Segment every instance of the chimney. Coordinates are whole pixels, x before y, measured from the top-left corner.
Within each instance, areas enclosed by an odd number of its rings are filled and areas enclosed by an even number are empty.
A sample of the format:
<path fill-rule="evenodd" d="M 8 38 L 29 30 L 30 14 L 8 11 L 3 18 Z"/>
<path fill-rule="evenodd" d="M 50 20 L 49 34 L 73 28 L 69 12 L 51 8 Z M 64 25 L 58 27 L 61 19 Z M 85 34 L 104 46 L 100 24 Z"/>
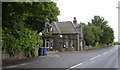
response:
<path fill-rule="evenodd" d="M 73 22 L 75 24 L 77 24 L 77 21 L 75 16 Z"/>

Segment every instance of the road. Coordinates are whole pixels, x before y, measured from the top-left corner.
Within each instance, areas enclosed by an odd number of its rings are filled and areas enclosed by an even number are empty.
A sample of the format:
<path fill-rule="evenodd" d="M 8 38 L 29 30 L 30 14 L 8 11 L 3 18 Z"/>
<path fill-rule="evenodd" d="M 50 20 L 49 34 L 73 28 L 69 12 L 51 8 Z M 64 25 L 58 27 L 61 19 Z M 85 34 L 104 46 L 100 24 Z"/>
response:
<path fill-rule="evenodd" d="M 89 70 L 97 70 L 95 69 L 100 70 L 98 69 L 103 70 L 101 69 L 106 70 L 108 69 L 106 68 L 110 68 L 107 70 L 117 70 L 117 68 L 120 68 L 120 63 L 119 59 L 120 61 L 119 49 L 120 51 L 119 46 L 115 45 L 117 46 L 112 46 L 103 48 L 95 49 L 86 51 L 74 52 L 76 51 L 72 52 L 59 52 L 53 55 L 48 56 L 41 60 L 41 59 L 34 60 L 33 62 L 23 63 L 11 66 L 8 66 L 4 68 L 64 68 L 68 70 L 79 69 L 86 70 L 84 69 Z M 4 67 L 4 63 L 3 66 Z"/>
<path fill-rule="evenodd" d="M 118 46 L 114 46 L 114 48 L 110 49 L 110 50 L 96 56 L 88 60 L 75 65 L 69 68 L 69 69 L 76 68 L 118 68 Z"/>

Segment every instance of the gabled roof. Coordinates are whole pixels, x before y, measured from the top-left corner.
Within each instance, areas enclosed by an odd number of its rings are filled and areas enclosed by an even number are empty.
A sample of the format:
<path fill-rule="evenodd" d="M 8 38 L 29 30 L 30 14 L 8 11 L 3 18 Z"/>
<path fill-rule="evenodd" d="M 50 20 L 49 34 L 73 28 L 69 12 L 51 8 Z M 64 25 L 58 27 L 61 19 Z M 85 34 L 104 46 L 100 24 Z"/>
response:
<path fill-rule="evenodd" d="M 53 29 L 53 33 L 67 34 L 74 34 L 79 33 L 75 26 L 74 25 L 71 21 L 66 21 L 64 22 L 55 22 L 51 23 Z"/>
<path fill-rule="evenodd" d="M 56 22 L 52 22 L 51 24 L 53 29 L 53 33 L 61 33 L 60 29 L 59 28 L 57 23 Z"/>

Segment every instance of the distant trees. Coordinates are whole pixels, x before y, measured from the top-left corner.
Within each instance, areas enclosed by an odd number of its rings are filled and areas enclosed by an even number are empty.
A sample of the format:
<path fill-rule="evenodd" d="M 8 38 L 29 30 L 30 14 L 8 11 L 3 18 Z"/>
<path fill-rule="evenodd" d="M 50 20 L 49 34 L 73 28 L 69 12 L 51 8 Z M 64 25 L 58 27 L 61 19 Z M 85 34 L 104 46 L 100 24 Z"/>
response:
<path fill-rule="evenodd" d="M 114 32 L 112 28 L 107 25 L 108 22 L 102 17 L 98 16 L 94 16 L 94 17 L 95 18 L 91 19 L 91 23 L 89 22 L 86 26 L 85 24 L 83 29 L 84 29 L 83 33 L 84 31 L 84 38 L 86 42 L 86 45 L 90 45 L 97 46 L 101 44 L 106 44 L 107 45 L 111 44 L 114 40 Z"/>

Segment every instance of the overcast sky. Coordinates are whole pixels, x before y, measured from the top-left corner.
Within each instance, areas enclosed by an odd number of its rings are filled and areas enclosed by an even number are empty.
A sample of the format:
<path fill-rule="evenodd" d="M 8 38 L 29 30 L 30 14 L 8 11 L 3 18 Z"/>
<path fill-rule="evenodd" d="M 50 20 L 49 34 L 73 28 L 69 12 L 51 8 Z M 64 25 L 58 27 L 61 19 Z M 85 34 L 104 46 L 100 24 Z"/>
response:
<path fill-rule="evenodd" d="M 116 8 L 118 5 L 119 0 L 56 0 L 55 2 L 57 3 L 57 7 L 58 6 L 60 11 L 60 15 L 58 17 L 59 21 L 73 21 L 73 17 L 76 17 L 79 24 L 81 22 L 88 23 L 90 20 L 91 22 L 91 20 L 95 15 L 99 15 L 99 16 L 103 17 L 109 22 L 108 25 L 113 28 L 115 37 L 115 41 L 118 41 L 118 9 Z"/>

